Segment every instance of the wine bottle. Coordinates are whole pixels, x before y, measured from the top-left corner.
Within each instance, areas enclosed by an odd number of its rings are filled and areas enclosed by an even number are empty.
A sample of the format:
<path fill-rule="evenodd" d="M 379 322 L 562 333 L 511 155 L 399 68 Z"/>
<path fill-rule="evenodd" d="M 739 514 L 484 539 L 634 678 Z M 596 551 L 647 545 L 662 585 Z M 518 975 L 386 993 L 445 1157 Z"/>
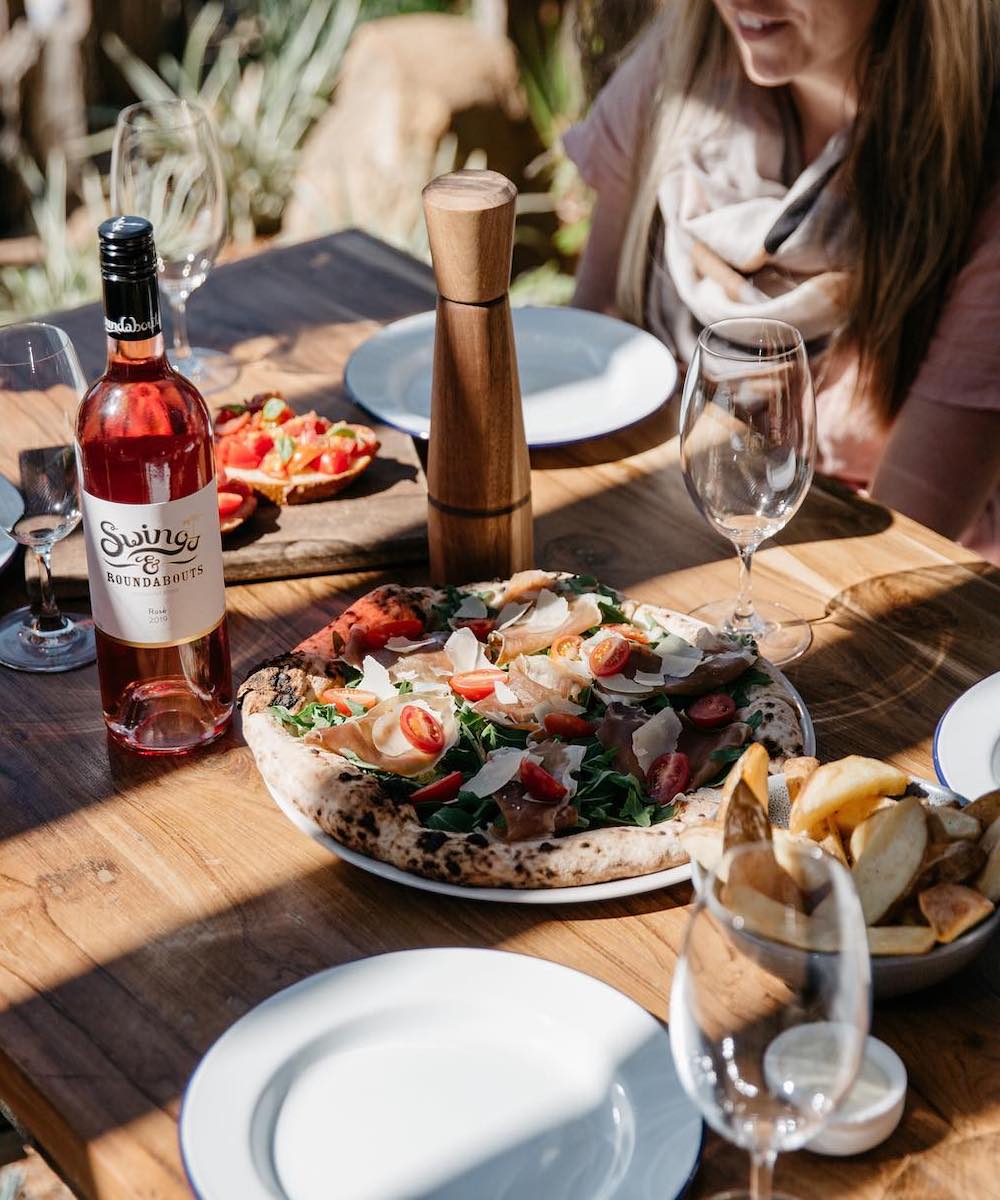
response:
<path fill-rule="evenodd" d="M 144 754 L 183 754 L 220 736 L 232 717 L 233 697 L 211 423 L 205 402 L 195 387 L 168 364 L 161 330 L 153 227 L 144 217 L 122 216 L 105 221 L 98 230 L 108 354 L 106 371 L 83 396 L 77 416 L 76 435 L 84 529 L 104 719 L 114 741 Z"/>

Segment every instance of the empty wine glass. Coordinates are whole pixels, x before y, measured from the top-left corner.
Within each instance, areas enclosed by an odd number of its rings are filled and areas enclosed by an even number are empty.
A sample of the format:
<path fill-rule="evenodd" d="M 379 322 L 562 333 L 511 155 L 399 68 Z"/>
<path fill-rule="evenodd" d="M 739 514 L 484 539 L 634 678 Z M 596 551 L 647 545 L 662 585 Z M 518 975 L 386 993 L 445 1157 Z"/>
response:
<path fill-rule="evenodd" d="M 16 495 L 5 488 L 0 493 L 0 527 L 35 554 L 40 565 L 41 603 L 37 613 L 27 606 L 0 618 L 0 663 L 16 669 L 39 672 L 65 671 L 95 660 L 93 622 L 83 614 L 61 613 L 55 600 L 50 563 L 53 546 L 76 528 L 81 516 L 73 438 L 73 417 L 86 384 L 73 345 L 64 331 L 40 322 L 0 329 L 0 409 L 7 434 L 0 445 L 0 470 L 18 491 Z"/>
<path fill-rule="evenodd" d="M 183 99 L 136 103 L 119 112 L 111 161 L 111 202 L 114 213 L 144 216 L 153 223 L 159 260 L 159 285 L 167 298 L 172 314 L 173 349 L 169 357 L 172 365 L 206 393 L 224 387 L 235 378 L 236 368 L 229 356 L 218 351 L 189 345 L 187 325 L 187 302 L 192 292 L 203 284 L 224 241 L 227 225 L 227 196 L 220 155 L 211 123 L 205 111 Z"/>
<path fill-rule="evenodd" d="M 761 543 L 781 530 L 797 511 L 812 481 L 815 458 L 815 407 L 811 372 L 800 332 L 782 321 L 740 317 L 710 325 L 703 330 L 686 377 L 680 415 L 681 459 L 686 485 L 697 506 L 712 525 L 735 545 L 740 561 L 739 593 L 735 600 L 714 601 L 700 607 L 692 614 L 729 633 L 753 636 L 763 656 L 781 665 L 806 650 L 812 638 L 808 623 L 781 604 L 751 601 L 751 566 L 754 553 Z"/>
<path fill-rule="evenodd" d="M 669 1026 L 674 1059 L 684 1087 L 715 1131 L 751 1153 L 751 1190 L 722 1193 L 729 1200 L 769 1200 L 776 1154 L 801 1147 L 821 1129 L 854 1082 L 862 1058 L 870 1014 L 870 965 L 862 910 L 848 870 L 815 845 L 786 839 L 777 855 L 770 842 L 751 843 L 730 849 L 713 872 L 698 871 L 696 900 L 672 982 Z"/>

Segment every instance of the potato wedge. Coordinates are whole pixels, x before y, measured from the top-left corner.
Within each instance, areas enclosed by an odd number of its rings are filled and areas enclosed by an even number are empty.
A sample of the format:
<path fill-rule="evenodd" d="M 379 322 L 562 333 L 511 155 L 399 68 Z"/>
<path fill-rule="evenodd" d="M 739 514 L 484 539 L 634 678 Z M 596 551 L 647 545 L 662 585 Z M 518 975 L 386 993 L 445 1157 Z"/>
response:
<path fill-rule="evenodd" d="M 809 833 L 813 826 L 852 802 L 871 796 L 896 796 L 905 791 L 909 781 L 905 773 L 894 767 L 874 759 L 853 755 L 821 766 L 808 778 L 792 808 L 790 826 L 794 833 Z"/>
<path fill-rule="evenodd" d="M 777 862 L 791 877 L 805 896 L 807 910 L 810 906 L 809 901 L 813 894 L 825 887 L 828 882 L 825 866 L 796 851 L 801 848 L 814 848 L 818 843 L 801 835 L 793 835 L 787 830 L 775 827 L 772 830 L 772 845 Z"/>
<path fill-rule="evenodd" d="M 945 943 L 950 942 L 980 922 L 994 910 L 994 904 L 977 891 L 959 884 L 943 883 L 919 893 L 920 908 L 939 941 Z"/>
<path fill-rule="evenodd" d="M 730 803 L 740 781 L 747 785 L 766 815 L 768 811 L 768 775 L 769 757 L 766 750 L 760 743 L 755 742 L 750 744 L 741 756 L 734 764 L 725 780 L 716 819 L 724 828 Z"/>
<path fill-rule="evenodd" d="M 914 888 L 917 893 L 941 883 L 962 883 L 981 870 L 988 856 L 974 841 L 957 841 L 929 845 Z"/>
<path fill-rule="evenodd" d="M 790 906 L 800 911 L 806 910 L 802 892 L 793 878 L 779 863 L 771 846 L 758 846 L 742 850 L 728 862 L 727 885 L 723 892 L 723 902 L 728 903 L 727 896 L 730 888 L 751 889 L 781 904 Z"/>
<path fill-rule="evenodd" d="M 904 926 L 877 926 L 868 928 L 867 933 L 870 955 L 877 956 L 923 954 L 930 950 L 937 940 L 933 929 L 926 925 L 906 925 Z"/>
<path fill-rule="evenodd" d="M 727 886 L 726 895 L 723 901 L 729 909 L 743 918 L 743 928 L 752 933 L 804 950 L 831 950 L 835 948 L 835 937 L 829 925 L 814 920 L 794 908 L 790 908 L 745 885 Z"/>
<path fill-rule="evenodd" d="M 860 798 L 847 804 L 836 810 L 832 817 L 828 819 L 829 824 L 836 827 L 843 838 L 849 838 L 854 829 L 876 811 L 890 807 L 896 803 L 894 799 L 884 796 L 873 795 Z"/>
<path fill-rule="evenodd" d="M 811 776 L 820 765 L 818 759 L 808 756 L 801 756 L 787 759 L 783 765 L 782 770 L 789 798 L 789 802 L 793 804 L 806 780 Z"/>
<path fill-rule="evenodd" d="M 860 858 L 869 839 L 877 827 L 879 822 L 889 810 L 885 809 L 879 809 L 853 830 L 850 836 L 849 843 L 849 851 L 852 862 L 856 862 Z"/>
<path fill-rule="evenodd" d="M 812 830 L 810 835 L 824 850 L 846 866 L 850 866 L 841 835 L 833 819 L 820 821 Z"/>
<path fill-rule="evenodd" d="M 925 811 L 917 797 L 908 797 L 885 810 L 855 863 L 852 872 L 867 926 L 878 925 L 901 899 L 906 897 L 919 873 L 927 847 L 927 828 Z"/>
<path fill-rule="evenodd" d="M 938 806 L 926 806 L 929 832 L 932 841 L 940 842 L 978 839 L 982 831 L 981 823 L 977 818 L 961 808 Z"/>
<path fill-rule="evenodd" d="M 977 818 L 985 829 L 994 823 L 1000 816 L 1000 789 L 996 789 L 976 799 L 962 809 L 962 811 Z"/>
<path fill-rule="evenodd" d="M 771 828 L 767 813 L 766 796 L 763 805 L 755 792 L 744 779 L 740 778 L 736 781 L 723 821 L 723 850 L 727 851 L 735 846 L 751 842 L 771 840 Z"/>
<path fill-rule="evenodd" d="M 687 827 L 680 832 L 679 837 L 680 843 L 690 859 L 706 870 L 716 870 L 723 855 L 723 828 L 717 821 L 713 821 Z"/>
<path fill-rule="evenodd" d="M 985 831 L 980 839 L 979 844 L 988 856 L 991 854 L 996 845 L 1000 844 L 1000 817 L 997 817 L 989 826 Z"/>
<path fill-rule="evenodd" d="M 990 851 L 985 865 L 973 881 L 973 886 L 990 901 L 995 903 L 1000 902 L 1000 841 L 998 841 Z"/>

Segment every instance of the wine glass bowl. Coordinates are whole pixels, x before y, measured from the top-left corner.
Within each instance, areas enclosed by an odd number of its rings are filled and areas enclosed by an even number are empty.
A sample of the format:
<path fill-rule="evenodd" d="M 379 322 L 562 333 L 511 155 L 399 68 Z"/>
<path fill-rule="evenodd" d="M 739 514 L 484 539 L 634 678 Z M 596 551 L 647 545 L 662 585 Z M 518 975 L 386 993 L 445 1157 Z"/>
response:
<path fill-rule="evenodd" d="M 203 109 L 180 99 L 137 103 L 122 110 L 117 120 L 111 167 L 111 199 L 114 212 L 143 216 L 151 221 L 156 232 L 160 286 L 169 303 L 173 319 L 173 365 L 206 392 L 226 385 L 236 373 L 226 356 L 217 351 L 191 347 L 188 340 L 186 307 L 189 296 L 204 282 L 224 242 L 227 227 L 226 190 L 218 147 L 210 120 Z"/>
<path fill-rule="evenodd" d="M 767 1198 L 775 1155 L 799 1148 L 818 1132 L 851 1087 L 861 1062 L 869 1022 L 870 966 L 862 911 L 848 871 L 818 847 L 790 842 L 781 850 L 781 870 L 798 884 L 794 896 L 763 895 L 749 884 L 760 878 L 760 855 L 775 855 L 770 843 L 754 843 L 729 850 L 714 872 L 702 871 L 682 953 L 674 973 L 670 1007 L 670 1034 L 674 1057 L 683 1085 L 711 1126 L 722 1136 L 749 1151 L 753 1162 L 751 1196 Z"/>
<path fill-rule="evenodd" d="M 38 612 L 25 607 L 0 619 L 0 663 L 16 669 L 49 672 L 64 671 L 95 660 L 93 624 L 85 615 L 60 613 L 54 597 L 51 575 L 51 555 L 54 545 L 73 531 L 81 520 L 80 498 L 72 430 L 73 417 L 85 383 L 72 343 L 63 331 L 40 322 L 0 329 L 0 406 L 11 432 L 4 450 L 0 450 L 0 468 L 20 494 L 20 504 L 0 504 L 0 528 L 35 554 L 41 570 L 41 604 Z"/>
<path fill-rule="evenodd" d="M 740 594 L 736 601 L 711 602 L 693 614 L 726 632 L 753 636 L 763 654 L 775 663 L 789 662 L 808 646 L 811 636 L 808 625 L 782 606 L 750 602 L 750 566 L 757 547 L 784 527 L 800 507 L 811 483 L 815 459 L 815 409 L 811 372 L 800 332 L 784 322 L 740 317 L 704 328 L 685 381 L 680 420 L 681 460 L 685 482 L 692 499 L 714 529 L 733 542 L 741 562 Z"/>

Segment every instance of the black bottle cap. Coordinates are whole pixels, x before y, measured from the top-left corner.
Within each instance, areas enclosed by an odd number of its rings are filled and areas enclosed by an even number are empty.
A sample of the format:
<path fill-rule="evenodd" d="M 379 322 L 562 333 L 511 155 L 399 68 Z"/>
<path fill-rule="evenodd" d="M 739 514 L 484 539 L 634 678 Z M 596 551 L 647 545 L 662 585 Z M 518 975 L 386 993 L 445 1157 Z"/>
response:
<path fill-rule="evenodd" d="M 157 261 L 152 224 L 145 218 L 128 214 L 107 219 L 99 227 L 100 265 L 104 278 L 133 282 L 138 282 L 154 276 L 157 270 Z"/>

